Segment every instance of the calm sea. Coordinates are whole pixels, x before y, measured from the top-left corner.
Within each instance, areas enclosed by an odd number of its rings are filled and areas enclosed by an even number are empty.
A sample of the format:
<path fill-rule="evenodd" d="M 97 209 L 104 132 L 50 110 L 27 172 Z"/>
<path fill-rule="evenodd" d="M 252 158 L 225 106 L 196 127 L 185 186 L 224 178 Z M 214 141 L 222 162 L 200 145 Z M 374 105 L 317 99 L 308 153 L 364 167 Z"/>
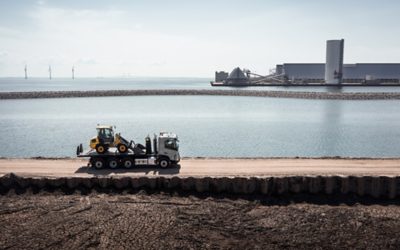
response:
<path fill-rule="evenodd" d="M 86 148 L 90 138 L 96 134 L 95 127 L 98 123 L 116 125 L 116 130 L 125 137 L 143 143 L 145 136 L 162 131 L 170 131 L 179 134 L 182 156 L 233 157 L 302 156 L 345 156 L 368 157 L 400 157 L 400 100 L 366 101 L 315 100 L 250 97 L 200 96 L 133 96 L 131 97 L 107 97 L 48 99 L 0 100 L 0 106 L 0 157 L 74 156 L 76 146 L 82 142 Z M 207 83 L 199 83 L 193 79 L 192 87 L 207 88 Z M 18 90 L 26 90 L 31 87 L 21 88 Z"/>
<path fill-rule="evenodd" d="M 210 82 L 212 78 L 155 78 L 134 77 L 130 78 L 80 78 L 74 80 L 67 78 L 54 78 L 50 80 L 46 78 L 30 78 L 26 80 L 22 78 L 0 78 L 0 92 L 21 91 L 61 91 L 84 90 L 113 90 L 136 89 L 216 89 L 234 89 L 229 87 L 211 87 Z M 333 87 L 247 87 L 239 89 L 246 90 L 273 90 L 296 91 L 312 91 L 335 92 L 400 92 L 400 87 L 343 87 L 339 88 Z"/>

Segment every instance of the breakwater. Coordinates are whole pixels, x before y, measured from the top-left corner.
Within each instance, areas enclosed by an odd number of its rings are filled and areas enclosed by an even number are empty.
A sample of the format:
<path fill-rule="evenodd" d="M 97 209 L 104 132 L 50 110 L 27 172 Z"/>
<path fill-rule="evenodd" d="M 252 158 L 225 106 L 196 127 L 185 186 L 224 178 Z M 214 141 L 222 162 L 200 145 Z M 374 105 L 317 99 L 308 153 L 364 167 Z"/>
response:
<path fill-rule="evenodd" d="M 368 197 L 390 199 L 394 199 L 400 196 L 400 177 L 376 176 L 297 176 L 275 177 L 175 177 L 125 177 L 115 176 L 109 177 L 105 176 L 87 177 L 62 177 L 58 178 L 40 177 L 22 177 L 11 173 L 0 177 L 0 189 L 1 193 L 5 193 L 11 190 L 22 190 L 30 188 L 36 190 L 61 190 L 67 192 L 72 192 L 78 190 L 88 191 L 92 190 L 107 192 L 114 190 L 123 191 L 130 191 L 143 189 L 157 191 L 177 191 L 216 194 L 262 195 L 269 196 L 278 196 L 282 195 L 289 196 L 293 194 L 328 195 L 356 195 L 362 197 Z"/>
<path fill-rule="evenodd" d="M 385 92 L 364 92 L 348 92 L 344 93 L 332 92 L 312 92 L 290 91 L 266 91 L 244 90 L 201 90 L 179 89 L 153 89 L 149 90 L 107 90 L 85 91 L 46 91 L 24 92 L 0 92 L 0 99 L 25 99 L 48 98 L 66 98 L 89 97 L 101 97 L 124 96 L 138 96 L 161 95 L 196 95 L 219 96 L 242 96 L 282 98 L 317 99 L 355 100 L 381 100 L 400 99 L 400 92 L 396 93 L 392 92 L 389 93 Z"/>

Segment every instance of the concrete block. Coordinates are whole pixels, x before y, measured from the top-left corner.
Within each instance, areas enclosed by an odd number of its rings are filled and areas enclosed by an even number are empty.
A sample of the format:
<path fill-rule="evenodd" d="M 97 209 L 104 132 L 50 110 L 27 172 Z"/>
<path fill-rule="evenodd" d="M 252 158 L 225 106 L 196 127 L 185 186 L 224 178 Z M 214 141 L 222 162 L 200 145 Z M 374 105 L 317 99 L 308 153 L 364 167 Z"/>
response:
<path fill-rule="evenodd" d="M 112 178 L 113 182 L 113 186 L 118 189 L 121 190 L 128 188 L 130 185 L 130 179 L 127 177 L 124 177 L 120 178 Z"/>
<path fill-rule="evenodd" d="M 211 191 L 210 190 L 210 182 L 211 178 L 209 177 L 205 177 L 203 178 L 199 178 L 195 179 L 195 190 L 200 193 L 207 192 Z"/>
<path fill-rule="evenodd" d="M 346 178 L 348 178 L 348 193 L 353 194 L 358 194 L 359 190 L 358 189 L 359 182 L 358 184 L 358 178 L 354 176 L 350 176 Z"/>
<path fill-rule="evenodd" d="M 334 194 L 338 192 L 338 187 L 339 183 L 338 179 L 341 177 L 335 176 L 326 176 L 324 179 L 324 185 L 323 183 L 324 189 L 325 194 Z"/>
<path fill-rule="evenodd" d="M 101 188 L 108 188 L 110 187 L 109 182 L 109 178 L 107 177 L 97 177 L 97 181 L 96 181 L 98 186 Z"/>
<path fill-rule="evenodd" d="M 356 177 L 356 189 L 355 193 L 360 196 L 364 196 L 365 194 L 366 181 L 368 181 L 368 177 Z"/>
<path fill-rule="evenodd" d="M 350 191 L 350 181 L 348 177 L 341 177 L 340 180 L 340 193 L 343 194 L 348 194 Z"/>
<path fill-rule="evenodd" d="M 192 191 L 196 190 L 195 185 L 196 179 L 192 177 L 187 177 L 189 178 L 182 178 L 181 180 L 181 184 L 182 190 L 187 191 Z"/>
<path fill-rule="evenodd" d="M 81 181 L 81 185 L 86 188 L 90 189 L 93 188 L 94 184 L 93 185 L 94 181 L 94 178 L 82 178 Z"/>
<path fill-rule="evenodd" d="M 322 178 L 321 176 L 318 176 L 314 177 L 309 177 L 305 178 L 308 179 L 308 190 L 311 194 L 315 194 L 321 192 L 323 190 L 322 185 Z"/>
<path fill-rule="evenodd" d="M 140 188 L 139 180 L 140 179 L 136 177 L 132 177 L 131 179 L 130 177 L 130 184 L 132 188 L 136 190 Z"/>
<path fill-rule="evenodd" d="M 142 189 L 151 187 L 150 186 L 149 179 L 148 177 L 139 177 L 138 182 L 138 189 Z"/>
<path fill-rule="evenodd" d="M 148 182 L 146 187 L 152 190 L 157 190 L 158 184 L 157 186 L 158 182 L 158 178 L 148 178 Z"/>
<path fill-rule="evenodd" d="M 288 186 L 289 192 L 297 194 L 302 192 L 304 188 L 304 181 L 302 177 L 300 176 L 293 176 L 288 179 L 288 183 L 289 187 Z"/>
<path fill-rule="evenodd" d="M 380 197 L 383 197 L 388 198 L 390 193 L 390 181 L 391 177 L 385 176 L 380 176 L 382 177 L 377 177 L 379 178 L 380 186 Z"/>
<path fill-rule="evenodd" d="M 33 186 L 38 187 L 36 188 L 42 189 L 46 186 L 47 182 L 47 178 L 32 178 L 31 181 L 30 185 Z"/>
<path fill-rule="evenodd" d="M 74 189 L 76 189 L 79 185 L 80 183 L 80 179 L 82 178 L 76 177 L 69 177 L 67 178 L 66 179 L 66 187 L 73 190 Z"/>
<path fill-rule="evenodd" d="M 270 189 L 269 187 L 270 183 L 270 178 L 260 178 L 259 180 L 258 178 L 258 183 L 259 191 L 261 194 L 266 195 L 269 193 Z"/>
<path fill-rule="evenodd" d="M 385 190 L 381 189 L 381 178 L 379 177 L 374 177 L 366 178 L 365 176 L 365 183 L 366 187 L 365 188 L 367 192 L 367 194 L 375 198 L 377 198 L 381 197 L 382 194 L 383 196 L 384 191 Z"/>
<path fill-rule="evenodd" d="M 12 179 L 10 175 L 12 174 L 14 175 L 12 172 L 11 174 L 7 174 L 3 176 L 0 178 L 0 182 L 1 186 L 2 186 L 7 189 L 8 189 L 14 184 L 14 180 Z"/>
<path fill-rule="evenodd" d="M 52 188 L 59 188 L 66 185 L 66 178 L 50 178 L 52 179 L 47 179 L 46 181 L 47 185 L 48 185 Z"/>
<path fill-rule="evenodd" d="M 390 199 L 394 199 L 398 196 L 397 189 L 397 183 L 399 179 L 399 177 L 391 177 L 389 180 L 388 186 L 389 192 L 388 191 L 388 196 Z"/>
<path fill-rule="evenodd" d="M 226 186 L 226 182 L 223 182 L 225 181 L 221 179 L 223 178 L 211 178 L 209 186 L 210 192 L 220 193 L 225 191 Z"/>
<path fill-rule="evenodd" d="M 235 194 L 245 194 L 247 189 L 247 178 L 241 177 L 236 177 L 232 179 L 232 181 L 231 192 Z"/>
<path fill-rule="evenodd" d="M 275 188 L 276 193 L 279 194 L 285 194 L 289 192 L 289 178 L 292 178 L 290 177 L 281 177 L 277 178 L 274 178 Z"/>
<path fill-rule="evenodd" d="M 175 189 L 181 189 L 181 179 L 182 178 L 178 177 L 175 176 L 171 178 L 170 181 L 170 188 Z"/>

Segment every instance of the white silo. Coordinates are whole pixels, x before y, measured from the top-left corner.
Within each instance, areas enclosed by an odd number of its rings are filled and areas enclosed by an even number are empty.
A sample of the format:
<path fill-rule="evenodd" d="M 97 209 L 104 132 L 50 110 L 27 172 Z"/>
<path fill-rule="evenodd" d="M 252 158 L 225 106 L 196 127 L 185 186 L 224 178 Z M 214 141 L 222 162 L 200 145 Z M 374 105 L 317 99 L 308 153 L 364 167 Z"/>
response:
<path fill-rule="evenodd" d="M 343 66 L 344 38 L 340 40 L 328 40 L 327 42 L 326 53 L 325 76 L 325 83 L 328 84 L 339 84 L 342 82 Z"/>

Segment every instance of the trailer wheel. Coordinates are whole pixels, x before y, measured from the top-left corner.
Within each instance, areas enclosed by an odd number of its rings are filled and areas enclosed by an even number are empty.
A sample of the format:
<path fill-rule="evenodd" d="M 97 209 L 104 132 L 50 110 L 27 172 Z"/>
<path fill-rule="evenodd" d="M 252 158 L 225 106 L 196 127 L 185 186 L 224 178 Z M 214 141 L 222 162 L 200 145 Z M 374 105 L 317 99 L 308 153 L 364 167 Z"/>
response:
<path fill-rule="evenodd" d="M 170 165 L 170 161 L 166 158 L 162 158 L 159 160 L 159 164 L 158 165 L 162 168 L 166 168 Z"/>
<path fill-rule="evenodd" d="M 129 169 L 133 167 L 134 166 L 134 162 L 133 160 L 129 158 L 126 158 L 122 160 L 122 166 L 127 169 Z"/>
<path fill-rule="evenodd" d="M 111 167 L 109 168 L 114 169 L 118 167 L 118 160 L 116 158 L 112 158 L 108 160 L 108 167 Z"/>
<path fill-rule="evenodd" d="M 92 162 L 92 166 L 97 169 L 100 169 L 104 168 L 105 163 L 103 159 L 99 158 L 97 159 L 93 159 Z"/>
<path fill-rule="evenodd" d="M 124 144 L 118 144 L 117 148 L 120 153 L 126 153 L 128 151 L 128 147 Z"/>
<path fill-rule="evenodd" d="M 106 151 L 106 147 L 104 145 L 100 144 L 99 144 L 97 145 L 96 146 L 96 152 L 100 154 L 104 154 Z"/>

